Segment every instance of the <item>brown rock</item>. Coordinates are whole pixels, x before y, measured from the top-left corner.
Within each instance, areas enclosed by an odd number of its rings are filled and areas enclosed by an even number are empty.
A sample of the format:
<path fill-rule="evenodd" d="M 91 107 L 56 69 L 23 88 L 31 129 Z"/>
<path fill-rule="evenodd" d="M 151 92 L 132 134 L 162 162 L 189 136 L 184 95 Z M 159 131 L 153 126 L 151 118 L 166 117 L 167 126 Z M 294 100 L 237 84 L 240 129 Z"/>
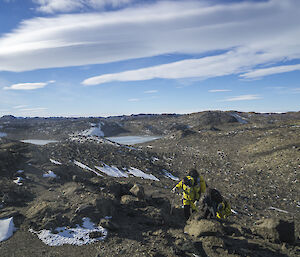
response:
<path fill-rule="evenodd" d="M 132 204 L 137 202 L 140 200 L 136 197 L 131 195 L 123 195 L 121 198 L 121 199 L 120 203 L 123 204 Z"/>
<path fill-rule="evenodd" d="M 294 243 L 295 241 L 295 225 L 293 221 L 292 222 L 280 219 L 271 218 L 269 219 L 265 219 L 259 220 L 256 224 L 252 229 L 253 233 L 255 233 L 261 236 L 266 239 L 268 239 L 271 241 L 279 243 L 279 242 Z"/>
<path fill-rule="evenodd" d="M 144 188 L 141 186 L 136 184 L 130 189 L 130 193 L 132 193 L 132 194 L 140 199 L 144 199 L 145 197 Z"/>
<path fill-rule="evenodd" d="M 192 236 L 198 237 L 201 236 L 212 236 L 216 235 L 223 234 L 223 227 L 218 221 L 214 220 L 210 220 L 202 219 L 199 220 L 195 219 L 191 219 L 193 220 L 189 220 L 187 224 L 184 228 L 184 232 Z"/>
<path fill-rule="evenodd" d="M 114 231 L 118 230 L 119 228 L 119 226 L 115 223 L 113 222 L 109 219 L 101 219 L 98 225 L 109 230 Z"/>

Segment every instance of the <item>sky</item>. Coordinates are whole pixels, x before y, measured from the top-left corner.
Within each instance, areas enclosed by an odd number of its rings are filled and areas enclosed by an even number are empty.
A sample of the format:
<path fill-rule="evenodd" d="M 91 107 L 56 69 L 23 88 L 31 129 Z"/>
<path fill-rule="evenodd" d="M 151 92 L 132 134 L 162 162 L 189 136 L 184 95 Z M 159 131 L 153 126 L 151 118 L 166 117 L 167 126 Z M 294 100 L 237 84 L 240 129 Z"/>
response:
<path fill-rule="evenodd" d="M 189 113 L 210 110 L 225 110 L 268 112 L 300 111 L 300 0 L 99 0 L 0 0 L 0 116 L 7 115 L 34 117 L 65 116 L 71 117 L 84 116 L 105 116 L 126 115 L 142 113 Z"/>

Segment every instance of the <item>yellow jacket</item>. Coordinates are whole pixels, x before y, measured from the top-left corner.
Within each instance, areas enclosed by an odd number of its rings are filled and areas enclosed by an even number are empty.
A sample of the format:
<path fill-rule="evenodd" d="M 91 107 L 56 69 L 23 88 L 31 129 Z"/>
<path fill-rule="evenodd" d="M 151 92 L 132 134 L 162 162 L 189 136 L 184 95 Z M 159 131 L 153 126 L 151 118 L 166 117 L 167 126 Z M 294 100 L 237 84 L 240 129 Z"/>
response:
<path fill-rule="evenodd" d="M 231 206 L 228 202 L 224 200 L 223 202 L 219 204 L 218 209 L 216 214 L 217 218 L 221 219 L 225 219 L 229 216 L 231 215 Z"/>
<path fill-rule="evenodd" d="M 195 209 L 196 211 L 195 201 L 196 201 L 200 199 L 200 194 L 205 192 L 206 188 L 205 182 L 202 176 L 201 175 L 199 181 L 195 181 L 193 177 L 189 176 L 187 176 L 179 182 L 175 187 L 175 188 L 184 190 L 183 191 L 183 205 L 190 205 L 194 211 Z"/>

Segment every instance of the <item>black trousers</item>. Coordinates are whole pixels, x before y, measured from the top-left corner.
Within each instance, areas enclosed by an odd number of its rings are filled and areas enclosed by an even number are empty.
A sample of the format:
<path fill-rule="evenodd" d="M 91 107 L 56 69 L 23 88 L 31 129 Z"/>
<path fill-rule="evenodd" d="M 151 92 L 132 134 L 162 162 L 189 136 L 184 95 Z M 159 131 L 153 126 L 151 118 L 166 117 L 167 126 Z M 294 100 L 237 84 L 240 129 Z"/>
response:
<path fill-rule="evenodd" d="M 214 218 L 216 217 L 217 207 L 218 203 L 214 201 L 209 197 L 206 196 L 203 201 L 203 209 L 204 213 L 203 217 L 206 218 Z"/>
<path fill-rule="evenodd" d="M 190 209 L 190 205 L 184 205 L 184 215 L 186 220 L 188 220 L 191 214 Z"/>

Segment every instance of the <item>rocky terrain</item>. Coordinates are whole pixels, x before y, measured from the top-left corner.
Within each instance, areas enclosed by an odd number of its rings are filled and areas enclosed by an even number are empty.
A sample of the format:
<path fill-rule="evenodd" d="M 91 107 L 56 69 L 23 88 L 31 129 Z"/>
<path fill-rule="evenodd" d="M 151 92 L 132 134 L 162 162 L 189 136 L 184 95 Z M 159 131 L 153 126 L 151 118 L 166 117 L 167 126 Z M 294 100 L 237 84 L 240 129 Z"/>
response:
<path fill-rule="evenodd" d="M 251 256 L 274 256 L 283 257 L 300 255 L 300 185 L 300 113 L 270 114 L 228 112 L 203 112 L 187 115 L 143 115 L 101 118 L 33 118 L 27 119 L 8 116 L 0 118 L 0 161 L 0 221 L 11 216 L 17 229 L 11 237 L 0 243 L 0 256 L 96 256 Z M 182 178 L 190 168 L 196 168 L 204 177 L 208 185 L 218 189 L 231 202 L 233 214 L 225 222 L 201 219 L 201 209 L 185 223 L 180 196 L 170 193 L 178 178 Z M 43 235 L 38 231 L 50 231 L 53 239 L 63 227 L 70 229 L 83 226 L 86 218 L 105 230 L 90 232 L 87 238 L 98 240 L 89 244 L 75 245 L 66 244 L 55 246 L 55 240 L 46 244 L 40 239 Z M 88 135 L 91 128 L 100 127 L 105 136 L 122 135 L 161 135 L 162 139 L 131 146 L 117 144 L 102 137 Z M 34 139 L 57 139 L 60 142 L 39 146 L 20 142 L 19 139 Z"/>

